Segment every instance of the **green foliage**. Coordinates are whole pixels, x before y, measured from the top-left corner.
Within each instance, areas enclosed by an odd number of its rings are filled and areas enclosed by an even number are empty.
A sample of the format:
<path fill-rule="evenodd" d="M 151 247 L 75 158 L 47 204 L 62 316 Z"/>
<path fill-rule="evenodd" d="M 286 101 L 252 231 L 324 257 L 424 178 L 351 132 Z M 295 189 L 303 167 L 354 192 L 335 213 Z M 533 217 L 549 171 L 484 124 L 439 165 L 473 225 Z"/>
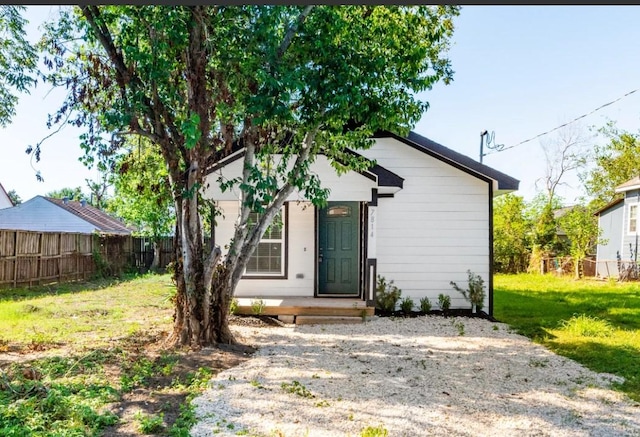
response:
<path fill-rule="evenodd" d="M 589 171 L 581 176 L 585 186 L 586 192 L 590 195 L 592 203 L 590 206 L 595 210 L 615 199 L 618 195 L 614 191 L 615 187 L 637 176 L 640 168 L 640 134 L 634 134 L 617 128 L 612 121 L 597 131 L 609 141 L 604 145 L 595 145 L 593 160 L 594 164 Z"/>
<path fill-rule="evenodd" d="M 460 336 L 464 336 L 465 332 L 465 328 L 463 323 L 460 321 L 452 321 L 452 325 L 457 329 L 459 337 Z"/>
<path fill-rule="evenodd" d="M 230 306 L 229 313 L 233 315 L 237 314 L 239 306 L 238 298 L 233 297 L 230 302 Z"/>
<path fill-rule="evenodd" d="M 432 305 L 428 297 L 421 297 L 419 301 L 420 311 L 424 313 L 427 313 L 431 311 L 432 307 Z"/>
<path fill-rule="evenodd" d="M 438 296 L 438 305 L 442 311 L 446 312 L 450 309 L 451 301 L 450 295 L 446 295 L 442 293 L 441 292 Z"/>
<path fill-rule="evenodd" d="M 409 296 L 402 298 L 400 304 L 400 309 L 406 314 L 410 313 L 412 310 L 414 306 L 414 301 Z"/>
<path fill-rule="evenodd" d="M 394 281 L 392 280 L 388 282 L 383 276 L 379 275 L 377 276 L 376 293 L 376 308 L 382 311 L 389 312 L 395 311 L 397 304 L 401 296 L 401 291 L 397 286 L 393 285 Z"/>
<path fill-rule="evenodd" d="M 256 315 L 260 315 L 264 312 L 265 304 L 264 300 L 259 298 L 257 299 L 252 299 L 251 302 L 251 309 L 253 314 Z"/>
<path fill-rule="evenodd" d="M 526 270 L 529 256 L 532 236 L 530 232 L 531 226 L 526 216 L 526 206 L 522 197 L 510 193 L 494 198 L 493 212 L 494 226 L 493 234 L 494 262 L 494 268 L 496 272 L 518 273 Z"/>
<path fill-rule="evenodd" d="M 12 116 L 15 115 L 15 106 L 19 100 L 15 92 L 28 92 L 28 88 L 36 82 L 30 74 L 36 70 L 37 54 L 26 38 L 25 26 L 27 22 L 20 14 L 26 9 L 22 6 L 0 5 L 0 51 L 0 100 L 0 127 L 6 127 L 11 121 Z"/>
<path fill-rule="evenodd" d="M 281 387 L 285 392 L 295 394 L 301 397 L 308 398 L 314 398 L 315 396 L 302 384 L 298 381 L 294 380 L 290 383 L 282 382 Z"/>
<path fill-rule="evenodd" d="M 371 426 L 368 426 L 363 429 L 360 434 L 360 437 L 387 437 L 389 434 L 387 429 L 386 429 L 382 424 L 375 427 Z"/>
<path fill-rule="evenodd" d="M 113 272 L 111 267 L 109 263 L 102 254 L 98 248 L 94 248 L 92 252 L 92 257 L 95 267 L 94 277 L 98 279 L 104 279 L 113 276 Z"/>
<path fill-rule="evenodd" d="M 109 201 L 106 209 L 124 220 L 126 224 L 137 229 L 136 234 L 141 236 L 157 238 L 171 234 L 175 225 L 175 209 L 171 192 L 168 172 L 158 146 L 145 139 L 140 139 L 134 144 L 129 144 L 129 149 L 127 153 L 119 157 L 115 165 L 114 186 L 114 195 Z"/>
<path fill-rule="evenodd" d="M 551 252 L 555 249 L 557 242 L 557 224 L 554 215 L 552 205 L 546 205 L 541 212 L 534 224 L 533 244 L 538 246 L 545 252 Z"/>
<path fill-rule="evenodd" d="M 164 417 L 163 413 L 156 415 L 146 415 L 139 411 L 134 415 L 135 420 L 138 421 L 138 429 L 141 433 L 146 435 L 151 434 L 157 434 L 161 432 L 164 428 Z"/>
<path fill-rule="evenodd" d="M 460 288 L 454 281 L 450 281 L 450 285 L 457 291 L 461 293 L 466 300 L 471 303 L 472 309 L 475 307 L 475 311 L 478 312 L 483 309 L 484 302 L 486 295 L 484 281 L 480 275 L 474 273 L 467 269 L 468 277 L 468 284 L 467 289 Z"/>
<path fill-rule="evenodd" d="M 570 244 L 570 254 L 574 261 L 575 269 L 575 277 L 579 279 L 582 275 L 582 264 L 587 255 L 594 252 L 593 250 L 595 245 L 602 241 L 598 238 L 602 231 L 599 227 L 597 217 L 593 215 L 593 211 L 588 208 L 577 205 L 559 219 L 560 226 L 565 232 Z"/>
<path fill-rule="evenodd" d="M 44 197 L 49 197 L 58 199 L 62 199 L 66 197 L 69 200 L 74 201 L 78 201 L 88 198 L 82 191 L 82 187 L 79 186 L 74 188 L 66 187 L 58 190 L 54 190 L 47 193 Z"/>
<path fill-rule="evenodd" d="M 123 368 L 123 374 L 121 377 L 121 390 L 124 392 L 130 392 L 136 387 L 145 385 L 149 378 L 151 378 L 156 372 L 154 364 L 152 361 L 144 357 L 142 357 L 130 363 L 125 361 Z"/>
<path fill-rule="evenodd" d="M 15 205 L 13 206 L 18 205 L 22 203 L 22 201 L 21 197 L 17 194 L 16 190 L 11 190 L 7 192 L 7 194 L 13 203 Z"/>
<path fill-rule="evenodd" d="M 575 336 L 590 337 L 608 337 L 614 334 L 614 329 L 609 321 L 585 314 L 573 315 L 569 320 L 564 320 L 560 321 L 561 330 L 562 329 Z"/>
<path fill-rule="evenodd" d="M 640 361 L 640 294 L 636 284 L 586 280 L 580 280 L 552 275 L 496 275 L 494 281 L 495 299 L 494 316 L 499 320 L 508 324 L 519 333 L 529 337 L 559 354 L 570 358 L 595 371 L 611 373 L 626 378 L 619 388 L 636 400 L 640 402 L 640 377 L 637 366 Z"/>

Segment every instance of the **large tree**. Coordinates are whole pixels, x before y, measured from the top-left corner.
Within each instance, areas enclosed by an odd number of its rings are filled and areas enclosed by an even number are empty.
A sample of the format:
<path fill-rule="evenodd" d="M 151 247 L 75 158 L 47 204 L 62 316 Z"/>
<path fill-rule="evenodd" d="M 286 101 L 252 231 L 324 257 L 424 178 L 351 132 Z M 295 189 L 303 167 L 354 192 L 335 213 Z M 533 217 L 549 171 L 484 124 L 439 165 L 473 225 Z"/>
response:
<path fill-rule="evenodd" d="M 526 205 L 522 197 L 512 194 L 507 194 L 494 199 L 493 215 L 494 219 L 494 238 L 493 242 L 494 252 L 494 267 L 497 272 L 518 273 L 526 271 L 530 251 L 531 241 L 533 237 L 531 230 L 531 223 L 525 216 Z"/>
<path fill-rule="evenodd" d="M 565 179 L 570 174 L 584 167 L 587 161 L 585 148 L 587 141 L 583 133 L 583 129 L 580 125 L 570 124 L 559 130 L 554 137 L 540 142 L 545 158 L 545 175 L 536 181 L 536 186 L 540 181 L 543 185 L 547 196 L 547 204 L 553 205 L 559 186 L 568 185 Z"/>
<path fill-rule="evenodd" d="M 53 121 L 65 120 L 88 127 L 82 141 L 86 151 L 106 157 L 115 153 L 128 135 L 142 135 L 158 146 L 167 167 L 176 214 L 177 291 L 173 341 L 194 346 L 234 341 L 226 321 L 229 301 L 255 246 L 290 194 L 297 189 L 317 205 L 323 205 L 328 194 L 310 168 L 317 153 L 325 154 L 339 171 L 364 168 L 368 164 L 345 150 L 370 147 L 372 134 L 381 128 L 404 134 L 419 120 L 428 105 L 414 97 L 440 80 L 448 83 L 453 73 L 445 56 L 453 30 L 452 19 L 459 12 L 456 6 L 306 6 L 86 6 L 63 12 L 60 19 L 50 25 L 44 42 L 52 54 L 46 61 L 52 69 L 46 80 L 69 88 L 69 96 Z M 236 185 L 241 191 L 241 208 L 229 253 L 222 261 L 219 249 L 205 255 L 197 196 L 209 168 L 239 148 L 244 149 L 243 174 L 223 186 Z M 257 223 L 248 223 L 251 211 L 260 213 Z"/>
<path fill-rule="evenodd" d="M 640 175 L 640 134 L 634 134 L 617 128 L 613 122 L 609 122 L 605 127 L 599 129 L 599 133 L 609 140 L 603 145 L 596 145 L 594 152 L 593 166 L 587 173 L 582 175 L 587 193 L 591 199 L 593 208 L 599 208 L 616 198 L 615 187 L 635 177 Z"/>
<path fill-rule="evenodd" d="M 583 276 L 583 266 L 584 260 L 593 250 L 596 244 L 604 243 L 600 238 L 601 230 L 598 225 L 598 218 L 593 214 L 594 210 L 580 205 L 576 205 L 559 219 L 559 224 L 565 232 L 570 243 L 570 253 L 574 263 L 574 270 L 575 278 L 578 279 Z"/>
<path fill-rule="evenodd" d="M 35 50 L 26 39 L 25 26 L 27 22 L 20 14 L 25 8 L 21 6 L 0 5 L 0 127 L 6 126 L 15 114 L 15 106 L 18 100 L 17 92 L 26 92 L 35 81 L 31 75 L 35 69 L 37 57 Z"/>

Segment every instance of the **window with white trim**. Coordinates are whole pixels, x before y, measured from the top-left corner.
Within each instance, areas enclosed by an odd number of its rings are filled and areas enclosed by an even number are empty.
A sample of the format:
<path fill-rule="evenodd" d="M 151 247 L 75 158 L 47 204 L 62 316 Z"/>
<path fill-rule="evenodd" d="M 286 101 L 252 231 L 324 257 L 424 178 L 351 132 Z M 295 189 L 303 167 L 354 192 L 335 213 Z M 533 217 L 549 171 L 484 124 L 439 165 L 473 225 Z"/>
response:
<path fill-rule="evenodd" d="M 267 229 L 251 257 L 248 260 L 245 272 L 245 276 L 268 276 L 281 277 L 285 275 L 284 269 L 285 265 L 285 239 L 286 227 L 284 210 L 284 206 L 276 215 L 270 225 Z M 259 213 L 250 213 L 249 220 L 250 224 L 258 222 L 259 217 Z"/>
<path fill-rule="evenodd" d="M 630 205 L 629 208 L 628 232 L 629 233 L 636 233 L 638 229 L 637 227 L 638 225 L 637 220 L 638 222 L 638 204 L 634 204 L 636 205 Z"/>

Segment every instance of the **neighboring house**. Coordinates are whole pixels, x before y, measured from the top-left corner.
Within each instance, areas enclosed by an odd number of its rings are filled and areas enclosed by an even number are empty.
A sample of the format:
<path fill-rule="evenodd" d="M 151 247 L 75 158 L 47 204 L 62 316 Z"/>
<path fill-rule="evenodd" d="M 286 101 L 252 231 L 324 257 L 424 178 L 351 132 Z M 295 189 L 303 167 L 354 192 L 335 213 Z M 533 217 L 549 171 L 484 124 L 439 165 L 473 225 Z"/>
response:
<path fill-rule="evenodd" d="M 619 255 L 623 263 L 628 264 L 632 261 L 637 262 L 636 252 L 638 247 L 640 229 L 638 227 L 638 211 L 640 203 L 640 175 L 616 187 L 614 192 L 621 193 L 625 196 L 615 200 L 594 213 L 598 216 L 599 227 L 602 231 L 601 239 L 606 243 L 597 245 L 597 264 L 596 275 L 602 277 L 615 277 L 619 276 L 617 259 Z"/>
<path fill-rule="evenodd" d="M 0 182 L 0 209 L 9 208 L 14 206 L 13 202 L 4 188 Z"/>
<path fill-rule="evenodd" d="M 519 181 L 415 133 L 410 133 L 407 138 L 384 132 L 377 135 L 372 148 L 358 152 L 377 164 L 362 173 L 350 171 L 339 177 L 325 156 L 318 156 L 310 169 L 320 177 L 322 186 L 330 189 L 327 208 L 317 209 L 298 192 L 294 192 L 285 204 L 280 216 L 268 230 L 251 259 L 236 291 L 237 297 L 350 297 L 365 300 L 369 306 L 374 305 L 377 274 L 393 281 L 402 291 L 402 297 L 409 296 L 417 303 L 426 295 L 434 305 L 440 292 L 452 297 L 452 307 L 471 307 L 450 284 L 450 280 L 466 286 L 468 269 L 482 276 L 488 288 L 484 311 L 493 312 L 492 252 L 492 201 L 495 196 L 517 190 Z M 214 230 L 215 243 L 225 250 L 232 237 L 239 208 L 239 193 L 238 189 L 222 192 L 217 181 L 221 176 L 227 179 L 241 175 L 243 150 L 239 150 L 209 171 L 203 195 L 216 201 L 216 207 L 222 213 Z"/>
<path fill-rule="evenodd" d="M 121 221 L 98 209 L 83 202 L 71 201 L 40 196 L 36 196 L 31 199 L 13 207 L 0 210 L 0 229 L 21 230 L 44 232 L 95 233 L 128 235 L 132 232 Z"/>

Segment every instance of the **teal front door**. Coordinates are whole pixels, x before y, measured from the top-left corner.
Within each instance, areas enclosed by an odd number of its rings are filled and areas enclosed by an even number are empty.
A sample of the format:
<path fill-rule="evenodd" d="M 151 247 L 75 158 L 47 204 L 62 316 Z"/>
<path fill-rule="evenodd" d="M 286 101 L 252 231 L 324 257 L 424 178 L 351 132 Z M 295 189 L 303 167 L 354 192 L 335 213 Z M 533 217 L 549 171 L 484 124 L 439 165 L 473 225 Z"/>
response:
<path fill-rule="evenodd" d="M 359 275 L 359 206 L 358 202 L 329 202 L 327 208 L 319 210 L 318 231 L 318 295 L 359 295 Z"/>

